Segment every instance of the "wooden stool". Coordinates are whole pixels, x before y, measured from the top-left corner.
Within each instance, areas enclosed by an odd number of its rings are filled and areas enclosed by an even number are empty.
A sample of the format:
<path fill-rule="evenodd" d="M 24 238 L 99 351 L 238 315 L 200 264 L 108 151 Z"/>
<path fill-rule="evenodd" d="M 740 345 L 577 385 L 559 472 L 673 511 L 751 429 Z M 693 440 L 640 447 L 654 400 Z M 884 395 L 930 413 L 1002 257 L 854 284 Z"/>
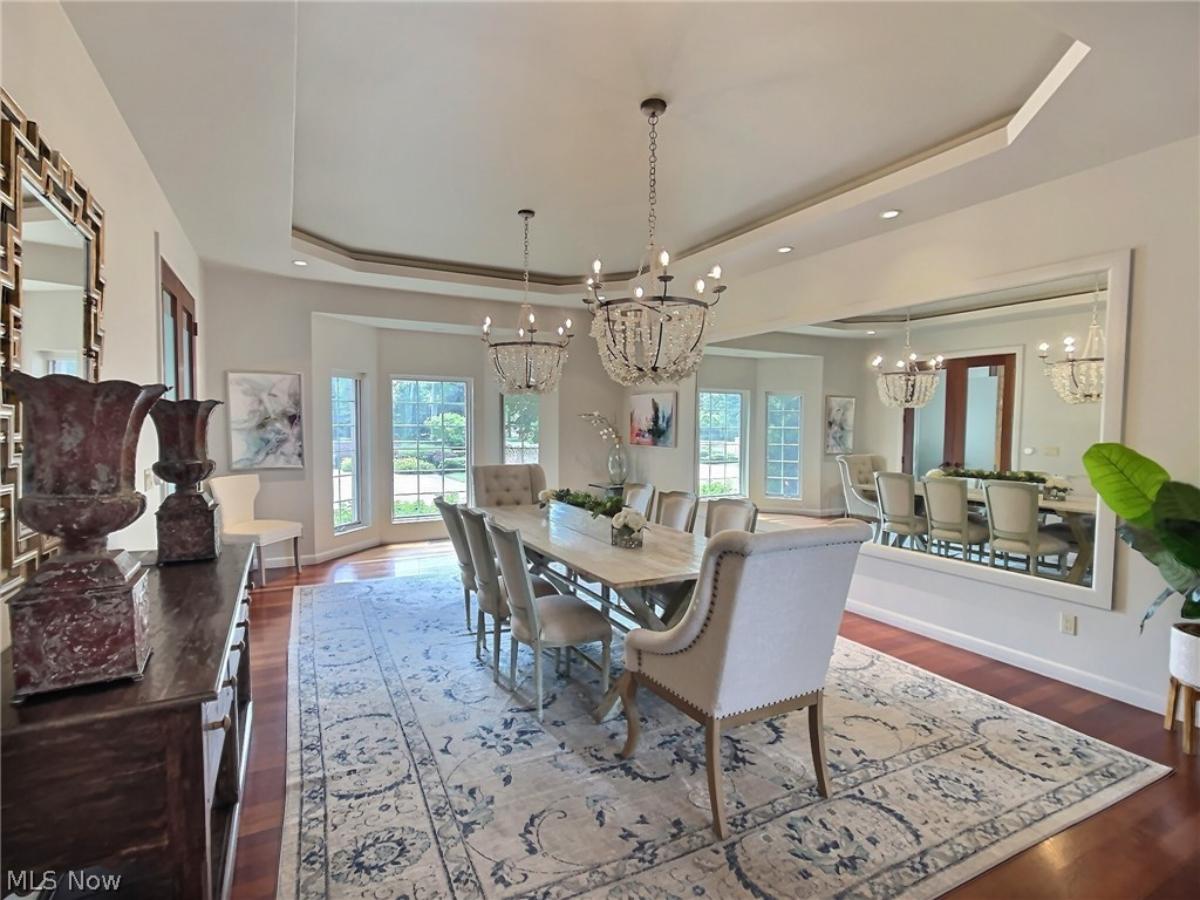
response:
<path fill-rule="evenodd" d="M 1183 735 L 1182 744 L 1183 752 L 1188 755 L 1195 754 L 1194 738 L 1196 706 L 1200 699 L 1200 688 L 1180 681 L 1172 676 L 1169 681 L 1166 711 L 1164 717 L 1164 729 L 1172 732 L 1175 722 L 1177 701 L 1182 698 L 1183 706 Z"/>

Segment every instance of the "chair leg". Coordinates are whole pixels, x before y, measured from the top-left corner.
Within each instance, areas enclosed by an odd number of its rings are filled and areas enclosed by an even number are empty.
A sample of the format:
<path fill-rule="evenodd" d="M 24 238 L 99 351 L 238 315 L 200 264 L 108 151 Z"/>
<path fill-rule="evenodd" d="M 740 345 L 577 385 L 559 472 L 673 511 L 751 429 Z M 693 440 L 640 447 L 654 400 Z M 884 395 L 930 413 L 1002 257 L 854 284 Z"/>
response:
<path fill-rule="evenodd" d="M 728 835 L 724 811 L 724 801 L 721 778 L 720 741 L 720 720 L 710 717 L 705 724 L 706 764 L 708 785 L 713 821 L 713 829 L 718 839 L 724 840 Z"/>
<path fill-rule="evenodd" d="M 265 553 L 264 546 L 260 543 L 257 550 L 257 558 L 259 577 L 259 586 L 264 589 L 267 585 L 267 581 L 265 559 Z"/>
<path fill-rule="evenodd" d="M 302 570 L 300 551 L 300 539 L 298 536 L 293 538 L 293 549 L 294 567 L 297 574 L 299 574 Z"/>
<path fill-rule="evenodd" d="M 1184 704 L 1183 715 L 1183 738 L 1182 747 L 1184 754 L 1192 756 L 1195 752 L 1194 739 L 1196 720 L 1195 716 L 1197 702 L 1200 697 L 1197 688 L 1187 685 L 1182 685 L 1182 699 Z"/>
<path fill-rule="evenodd" d="M 486 625 L 484 612 L 481 607 L 478 612 L 477 619 L 475 652 L 477 659 L 482 659 L 482 650 L 485 646 Z"/>
<path fill-rule="evenodd" d="M 515 692 L 517 683 L 516 676 L 518 649 L 518 643 L 515 637 L 510 636 L 509 688 L 511 692 Z"/>
<path fill-rule="evenodd" d="M 823 725 L 823 691 L 818 691 L 816 700 L 808 709 L 808 720 L 811 749 L 818 790 L 821 797 L 826 798 L 830 797 L 830 786 L 826 758 Z"/>
<path fill-rule="evenodd" d="M 534 675 L 536 695 L 536 703 L 537 717 L 540 723 L 543 719 L 543 690 L 542 667 L 542 653 L 540 644 L 534 644 Z"/>
<path fill-rule="evenodd" d="M 572 652 L 574 648 L 567 646 L 563 651 L 565 655 L 564 664 L 564 675 L 568 680 L 571 676 L 571 668 Z"/>
<path fill-rule="evenodd" d="M 1169 682 L 1164 720 L 1163 726 L 1165 731 L 1173 731 L 1175 720 L 1180 683 L 1171 675 Z"/>
<path fill-rule="evenodd" d="M 501 620 L 499 616 L 493 617 L 493 677 L 494 683 L 499 684 L 500 647 L 501 643 Z"/>
<path fill-rule="evenodd" d="M 602 694 L 607 694 L 609 687 L 611 659 L 611 640 L 603 642 L 602 648 L 601 677 L 601 690 Z"/>
<path fill-rule="evenodd" d="M 470 591 L 465 585 L 463 590 L 464 596 L 464 600 L 466 624 L 466 628 L 468 632 L 471 630 L 471 612 Z"/>
<path fill-rule="evenodd" d="M 625 672 L 618 678 L 617 691 L 622 700 L 622 704 L 627 724 L 627 740 L 619 755 L 627 760 L 633 757 L 640 734 L 640 720 L 636 702 L 637 682 L 632 673 Z"/>

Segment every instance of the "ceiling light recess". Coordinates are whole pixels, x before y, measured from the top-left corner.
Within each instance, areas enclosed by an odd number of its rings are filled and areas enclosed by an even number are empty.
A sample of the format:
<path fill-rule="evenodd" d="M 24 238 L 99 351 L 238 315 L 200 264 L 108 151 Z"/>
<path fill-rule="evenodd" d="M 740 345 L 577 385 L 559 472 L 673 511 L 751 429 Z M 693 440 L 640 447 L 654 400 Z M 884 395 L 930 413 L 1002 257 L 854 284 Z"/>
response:
<path fill-rule="evenodd" d="M 786 254 L 792 252 L 794 248 L 788 245 L 784 245 L 777 248 L 777 252 L 781 254 Z"/>
<path fill-rule="evenodd" d="M 879 215 L 880 219 L 889 220 L 894 219 L 900 216 L 902 211 L 898 209 L 889 209 L 881 212 Z"/>
<path fill-rule="evenodd" d="M 293 265 L 300 267 L 308 266 L 308 261 L 301 259 L 293 259 Z"/>

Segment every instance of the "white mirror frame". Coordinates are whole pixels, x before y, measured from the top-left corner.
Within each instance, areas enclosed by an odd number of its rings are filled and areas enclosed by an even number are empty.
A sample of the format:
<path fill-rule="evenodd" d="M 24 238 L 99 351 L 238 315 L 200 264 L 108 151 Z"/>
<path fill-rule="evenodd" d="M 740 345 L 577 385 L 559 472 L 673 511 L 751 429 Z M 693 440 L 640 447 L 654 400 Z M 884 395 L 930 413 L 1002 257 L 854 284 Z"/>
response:
<path fill-rule="evenodd" d="M 1085 274 L 1103 272 L 1107 274 L 1107 303 L 1104 322 L 1106 350 L 1100 432 L 1097 441 L 1116 442 L 1122 439 L 1132 250 L 1121 250 L 980 280 L 960 296 L 1020 287 Z M 871 543 L 863 545 L 862 554 L 891 562 L 928 569 L 1103 609 L 1111 609 L 1113 604 L 1114 562 L 1117 539 L 1115 515 L 1098 497 L 1092 583 L 1090 587 L 1052 580 L 1015 571 L 994 569 L 974 563 Z M 928 302 L 946 298 L 929 297 Z M 892 450 L 899 459 L 899 447 Z"/>

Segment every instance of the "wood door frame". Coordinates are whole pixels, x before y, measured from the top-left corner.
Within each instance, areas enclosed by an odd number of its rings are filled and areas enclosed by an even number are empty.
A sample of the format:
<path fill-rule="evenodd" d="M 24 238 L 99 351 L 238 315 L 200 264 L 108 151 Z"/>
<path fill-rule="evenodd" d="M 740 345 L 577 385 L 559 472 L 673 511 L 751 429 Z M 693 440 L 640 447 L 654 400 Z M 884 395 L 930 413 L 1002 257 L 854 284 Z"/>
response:
<path fill-rule="evenodd" d="M 197 391 L 197 359 L 196 348 L 198 329 L 195 299 L 164 258 L 160 257 L 161 279 L 161 289 L 163 294 L 171 298 L 171 312 L 175 327 L 173 337 L 175 352 L 175 370 L 172 374 L 165 371 L 165 358 L 163 376 L 175 390 L 175 399 L 194 399 Z M 191 397 L 183 397 L 182 392 L 184 353 L 184 320 L 180 314 L 181 310 L 188 314 L 192 326 L 186 329 L 188 344 L 189 382 L 191 386 Z"/>

